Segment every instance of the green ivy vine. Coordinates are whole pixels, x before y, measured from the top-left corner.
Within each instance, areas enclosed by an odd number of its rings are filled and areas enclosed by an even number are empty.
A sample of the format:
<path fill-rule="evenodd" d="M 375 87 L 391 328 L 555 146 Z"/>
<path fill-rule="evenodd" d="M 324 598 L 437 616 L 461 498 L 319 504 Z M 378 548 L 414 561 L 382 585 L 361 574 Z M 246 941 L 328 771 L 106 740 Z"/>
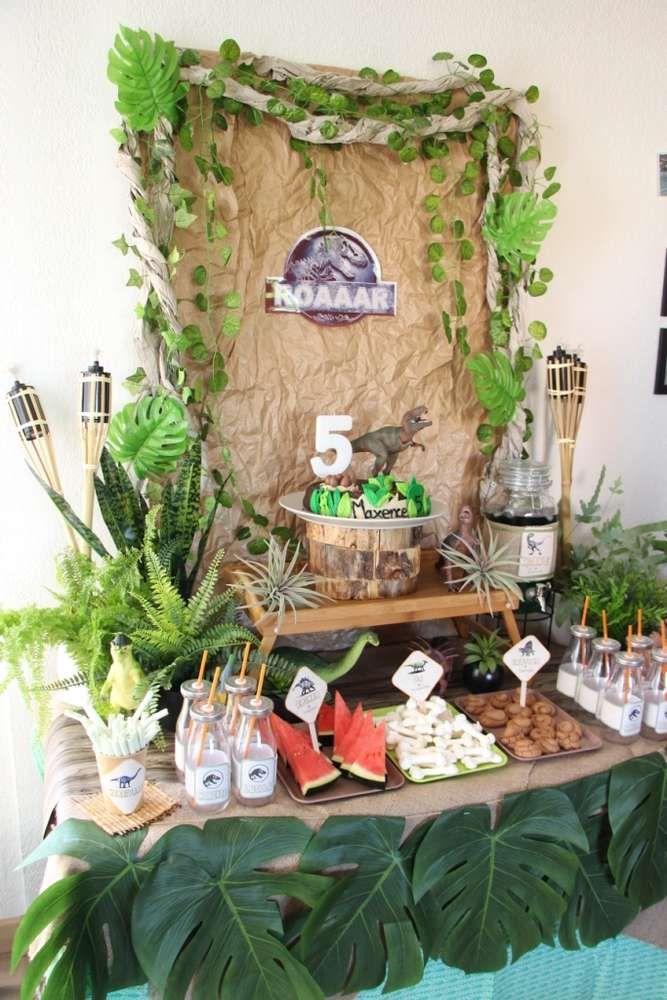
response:
<path fill-rule="evenodd" d="M 370 127 L 403 164 L 422 158 L 435 188 L 424 200 L 424 256 L 441 300 L 442 335 L 460 351 L 485 414 L 476 434 L 483 454 L 491 456 L 522 407 L 522 440 L 529 440 L 532 415 L 525 405 L 524 377 L 541 354 L 539 343 L 548 333 L 542 321 L 531 322 L 524 337 L 519 316 L 519 292 L 543 296 L 554 273 L 537 265 L 537 255 L 557 212 L 552 199 L 560 187 L 550 166 L 539 179 L 539 123 L 526 109 L 540 97 L 534 84 L 522 94 L 500 86 L 484 55 L 474 53 L 464 62 L 441 50 L 433 58 L 447 70 L 441 85 L 426 93 L 415 91 L 394 69 L 361 68 L 359 78 L 367 89 L 360 92 L 278 72 L 242 52 L 234 38 L 223 41 L 213 68 L 202 67 L 200 53 L 122 26 L 109 53 L 108 76 L 117 87 L 116 107 L 123 121 L 111 134 L 141 167 L 143 196 L 133 192 L 133 206 L 149 226 L 172 281 L 184 267 L 191 281 L 191 301 L 200 319 L 177 329 L 149 269 L 130 268 L 128 283 L 145 291 L 136 313 L 164 350 L 169 388 L 180 397 L 203 440 L 214 423 L 210 401 L 228 388 L 227 359 L 242 326 L 242 297 L 234 287 L 222 296 L 214 292 L 221 278 L 230 273 L 234 250 L 216 195 L 220 186 L 234 185 L 233 169 L 221 159 L 217 141 L 235 115 L 257 128 L 271 117 L 308 136 L 290 135 L 290 146 L 300 157 L 320 225 L 333 226 L 321 149 L 340 150 L 345 133 L 358 126 Z M 484 198 L 482 233 L 497 271 L 497 288 L 489 325 L 490 351 L 472 352 L 468 339 L 465 270 L 475 256 L 475 245 L 461 218 L 446 219 L 440 185 L 453 179 L 456 196 Z M 236 533 L 249 538 L 255 552 L 265 551 L 268 520 L 236 493 L 250 525 L 261 530 L 256 538 L 246 523 Z M 192 191 L 181 185 L 174 168 L 174 141 L 192 158 L 201 179 L 201 190 Z M 200 221 L 206 236 L 204 253 L 180 246 L 179 233 Z M 124 254 L 142 255 L 136 240 L 122 236 L 114 243 Z M 221 442 L 231 489 L 237 488 L 229 444 Z M 146 391 L 146 376 L 140 368 L 125 383 L 136 391 Z M 466 162 L 453 176 L 451 149 L 463 148 Z"/>

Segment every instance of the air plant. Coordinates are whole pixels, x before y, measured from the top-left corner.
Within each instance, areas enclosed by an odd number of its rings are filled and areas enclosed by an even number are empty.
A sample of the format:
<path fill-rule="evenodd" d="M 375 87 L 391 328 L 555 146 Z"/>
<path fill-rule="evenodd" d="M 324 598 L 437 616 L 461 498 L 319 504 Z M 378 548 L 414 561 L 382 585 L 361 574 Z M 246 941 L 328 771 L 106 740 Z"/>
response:
<path fill-rule="evenodd" d="M 490 598 L 492 591 L 502 591 L 507 595 L 522 600 L 522 594 L 517 582 L 517 575 L 509 568 L 514 566 L 515 562 L 505 557 L 509 546 L 500 546 L 496 537 L 489 527 L 488 542 L 478 527 L 476 544 L 472 545 L 463 538 L 459 538 L 457 545 L 464 544 L 468 552 L 462 552 L 457 548 L 444 544 L 439 548 L 439 552 L 448 563 L 462 572 L 462 576 L 457 579 L 458 589 L 471 589 L 477 592 L 480 599 L 484 598 L 491 614 L 492 610 Z"/>
<path fill-rule="evenodd" d="M 309 572 L 304 568 L 296 569 L 300 551 L 300 542 L 289 560 L 289 541 L 282 547 L 275 538 L 271 537 L 265 563 L 255 560 L 239 559 L 248 569 L 236 571 L 240 583 L 233 585 L 238 589 L 255 598 L 255 603 L 261 605 L 264 611 L 260 621 L 272 613 L 276 616 L 276 627 L 278 630 L 289 607 L 295 614 L 298 608 L 315 608 L 331 598 L 327 595 L 317 592 L 314 588 L 320 578 Z"/>

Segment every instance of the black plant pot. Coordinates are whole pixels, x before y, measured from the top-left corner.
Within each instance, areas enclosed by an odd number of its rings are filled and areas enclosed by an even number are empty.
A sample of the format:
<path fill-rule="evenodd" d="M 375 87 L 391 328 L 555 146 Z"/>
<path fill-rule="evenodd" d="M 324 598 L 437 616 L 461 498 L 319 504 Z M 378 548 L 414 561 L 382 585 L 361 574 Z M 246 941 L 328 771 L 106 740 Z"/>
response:
<path fill-rule="evenodd" d="M 159 709 L 167 708 L 169 714 L 162 719 L 162 726 L 165 732 L 171 733 L 175 732 L 176 725 L 182 704 L 182 698 L 179 690 L 162 689 L 159 696 L 158 705 Z"/>
<path fill-rule="evenodd" d="M 504 669 L 502 664 L 497 664 L 491 671 L 481 666 L 479 662 L 464 664 L 463 671 L 463 681 L 466 688 L 472 693 L 479 694 L 491 692 L 498 690 L 502 684 L 504 676 Z"/>

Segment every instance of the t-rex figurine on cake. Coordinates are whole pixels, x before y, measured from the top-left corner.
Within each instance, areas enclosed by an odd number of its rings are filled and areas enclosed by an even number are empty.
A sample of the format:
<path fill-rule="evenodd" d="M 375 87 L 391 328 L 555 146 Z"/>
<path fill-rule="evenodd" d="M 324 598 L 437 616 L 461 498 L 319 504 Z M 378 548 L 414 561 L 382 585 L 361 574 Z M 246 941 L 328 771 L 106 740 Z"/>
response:
<path fill-rule="evenodd" d="M 410 447 L 419 447 L 424 451 L 426 446 L 413 440 L 416 433 L 432 425 L 432 421 L 422 419 L 422 415 L 428 412 L 427 407 L 422 405 L 408 411 L 403 415 L 401 426 L 386 426 L 374 431 L 370 431 L 351 441 L 353 453 L 372 453 L 376 459 L 372 474 L 375 478 L 380 473 L 389 474 L 395 464 L 400 453 Z"/>
<path fill-rule="evenodd" d="M 425 405 L 408 410 L 399 426 L 387 426 L 365 433 L 351 441 L 352 452 L 373 454 L 375 458 L 372 476 L 368 479 L 356 479 L 350 468 L 341 475 L 328 475 L 323 480 L 310 484 L 304 495 L 304 509 L 323 516 L 370 521 L 426 517 L 431 513 L 431 501 L 422 484 L 412 477 L 400 481 L 391 471 L 401 453 L 412 446 L 424 449 L 424 445 L 414 440 L 415 434 L 433 423 L 422 418 L 427 411 Z"/>

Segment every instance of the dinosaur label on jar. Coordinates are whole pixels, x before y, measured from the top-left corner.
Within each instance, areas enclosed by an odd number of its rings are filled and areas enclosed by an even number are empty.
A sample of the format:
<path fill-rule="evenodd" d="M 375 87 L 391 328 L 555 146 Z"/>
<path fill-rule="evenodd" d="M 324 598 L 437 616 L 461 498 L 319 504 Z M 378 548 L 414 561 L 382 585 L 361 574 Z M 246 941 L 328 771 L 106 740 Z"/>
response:
<path fill-rule="evenodd" d="M 556 532 L 551 524 L 545 528 L 535 527 L 524 529 L 521 538 L 518 567 L 518 577 L 525 579 L 536 579 L 540 577 L 551 575 L 555 570 L 556 552 Z"/>
<path fill-rule="evenodd" d="M 127 816 L 135 811 L 141 803 L 143 798 L 145 779 L 145 767 L 141 761 L 132 757 L 122 758 L 121 762 L 107 770 L 100 764 L 100 760 L 106 762 L 113 762 L 114 758 L 98 757 L 98 763 L 104 795 L 111 800 L 118 810 Z"/>
<path fill-rule="evenodd" d="M 193 777 L 192 786 L 193 790 L 192 796 L 198 804 L 225 803 L 230 797 L 230 767 L 228 759 L 221 756 L 220 760 L 208 765 L 197 767 Z"/>
<path fill-rule="evenodd" d="M 637 735 L 640 731 L 644 707 L 643 702 L 637 699 L 631 699 L 623 705 L 619 730 L 621 736 L 632 736 Z"/>
<path fill-rule="evenodd" d="M 288 253 L 282 277 L 270 277 L 266 279 L 265 308 L 267 312 L 298 313 L 319 324 L 330 326 L 351 324 L 368 315 L 396 316 L 396 282 L 381 281 L 380 262 L 370 246 L 357 232 L 342 228 L 327 229 L 318 227 L 301 235 Z"/>
<path fill-rule="evenodd" d="M 243 798 L 264 798 L 273 794 L 276 780 L 276 757 L 259 759 L 249 759 L 239 762 L 237 766 L 236 779 L 237 788 Z"/>

